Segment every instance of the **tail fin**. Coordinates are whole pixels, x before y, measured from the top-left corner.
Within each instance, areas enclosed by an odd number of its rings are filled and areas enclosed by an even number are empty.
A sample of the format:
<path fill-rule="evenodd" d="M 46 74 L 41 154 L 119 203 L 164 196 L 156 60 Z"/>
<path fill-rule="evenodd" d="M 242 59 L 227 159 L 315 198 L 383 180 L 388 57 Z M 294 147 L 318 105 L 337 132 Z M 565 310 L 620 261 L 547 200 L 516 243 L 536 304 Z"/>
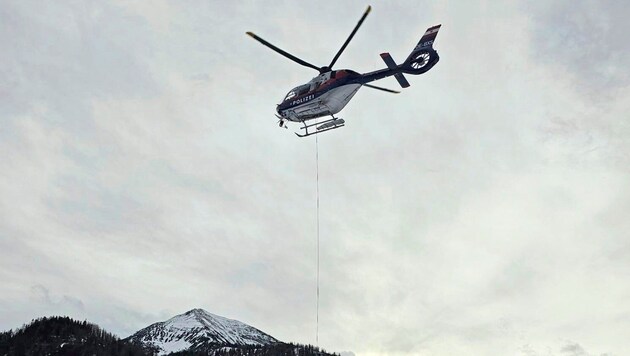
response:
<path fill-rule="evenodd" d="M 432 48 L 432 45 L 435 40 L 436 37 L 441 26 L 441 24 L 440 24 L 429 28 L 428 28 L 418 43 L 415 49 L 414 50 L 422 49 L 428 47 Z"/>
<path fill-rule="evenodd" d="M 404 73 L 415 74 L 422 74 L 430 69 L 439 61 L 439 57 L 437 53 L 433 48 L 433 44 L 441 25 L 437 25 L 427 29 L 414 49 L 402 65 L 401 68 Z"/>

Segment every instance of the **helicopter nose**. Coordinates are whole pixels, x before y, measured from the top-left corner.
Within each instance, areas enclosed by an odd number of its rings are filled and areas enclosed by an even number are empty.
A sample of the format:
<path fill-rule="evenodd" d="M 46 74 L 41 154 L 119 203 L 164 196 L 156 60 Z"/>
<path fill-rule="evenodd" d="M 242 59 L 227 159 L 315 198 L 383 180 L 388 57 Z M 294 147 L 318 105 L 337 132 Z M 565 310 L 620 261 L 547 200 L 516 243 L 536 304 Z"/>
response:
<path fill-rule="evenodd" d="M 277 105 L 276 108 L 276 117 L 281 118 L 283 118 L 283 116 L 281 112 L 280 105 Z"/>

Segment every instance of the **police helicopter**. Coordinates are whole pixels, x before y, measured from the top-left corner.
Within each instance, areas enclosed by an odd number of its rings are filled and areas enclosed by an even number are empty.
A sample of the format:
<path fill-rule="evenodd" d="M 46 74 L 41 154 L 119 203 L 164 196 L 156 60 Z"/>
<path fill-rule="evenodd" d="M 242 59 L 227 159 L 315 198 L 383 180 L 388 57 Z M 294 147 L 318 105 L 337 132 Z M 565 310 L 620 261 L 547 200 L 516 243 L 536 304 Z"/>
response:
<path fill-rule="evenodd" d="M 372 6 L 368 7 L 349 36 L 331 61 L 329 65 L 321 67 L 316 66 L 297 57 L 275 46 L 251 32 L 246 33 L 265 46 L 301 65 L 317 70 L 320 74 L 307 83 L 290 90 L 276 109 L 280 127 L 285 127 L 285 121 L 301 122 L 303 133 L 296 133 L 300 138 L 339 128 L 345 126 L 345 120 L 333 116 L 343 109 L 362 86 L 380 90 L 391 93 L 400 93 L 393 90 L 369 84 L 368 83 L 391 76 L 395 78 L 403 89 L 410 86 L 404 75 L 409 74 L 418 75 L 427 72 L 439 61 L 439 56 L 433 48 L 433 44 L 441 25 L 428 28 L 418 43 L 403 63 L 398 66 L 389 53 L 380 54 L 387 67 L 382 69 L 362 74 L 348 69 L 332 70 L 334 65 L 370 12 Z M 312 124 L 307 124 L 308 120 L 319 118 L 329 115 L 333 118 Z"/>

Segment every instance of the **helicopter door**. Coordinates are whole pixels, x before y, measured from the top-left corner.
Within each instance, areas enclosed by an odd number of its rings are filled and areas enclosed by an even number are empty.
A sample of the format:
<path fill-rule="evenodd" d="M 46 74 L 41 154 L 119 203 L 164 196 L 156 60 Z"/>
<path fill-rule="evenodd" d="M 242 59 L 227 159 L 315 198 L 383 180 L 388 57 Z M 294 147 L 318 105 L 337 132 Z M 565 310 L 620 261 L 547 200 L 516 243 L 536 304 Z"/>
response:
<path fill-rule="evenodd" d="M 316 90 L 323 84 L 328 80 L 330 79 L 330 73 L 324 73 L 315 78 L 311 81 L 311 84 L 310 91 L 314 91 Z"/>

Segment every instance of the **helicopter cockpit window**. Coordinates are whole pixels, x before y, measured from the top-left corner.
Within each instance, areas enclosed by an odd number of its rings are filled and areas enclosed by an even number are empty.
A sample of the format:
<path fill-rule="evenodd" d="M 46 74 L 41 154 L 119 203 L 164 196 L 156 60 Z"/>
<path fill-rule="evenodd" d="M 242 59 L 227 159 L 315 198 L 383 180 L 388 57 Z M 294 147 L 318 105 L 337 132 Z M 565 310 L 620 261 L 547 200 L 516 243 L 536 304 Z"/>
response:
<path fill-rule="evenodd" d="M 306 84 L 308 85 L 303 85 L 295 88 L 290 91 L 286 96 L 284 100 L 285 101 L 289 100 L 297 96 L 299 96 L 308 92 L 310 88 L 310 85 Z"/>
<path fill-rule="evenodd" d="M 293 90 L 291 90 L 286 96 L 284 100 L 285 101 L 286 101 L 296 96 L 296 92 Z"/>

